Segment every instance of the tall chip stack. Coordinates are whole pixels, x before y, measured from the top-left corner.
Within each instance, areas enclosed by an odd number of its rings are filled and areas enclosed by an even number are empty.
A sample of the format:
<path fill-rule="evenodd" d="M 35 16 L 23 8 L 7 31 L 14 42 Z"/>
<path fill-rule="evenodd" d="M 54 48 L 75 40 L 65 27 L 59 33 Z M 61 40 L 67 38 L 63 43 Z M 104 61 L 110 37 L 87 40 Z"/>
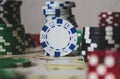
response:
<path fill-rule="evenodd" d="M 68 21 L 73 25 L 74 25 L 75 28 L 79 27 L 78 26 L 75 20 L 75 15 L 72 14 L 72 8 L 76 7 L 76 6 L 75 2 L 69 1 L 48 1 L 46 2 L 44 7 L 42 7 L 42 12 L 44 16 L 45 14 L 46 20 L 46 22 L 53 20 L 57 18 L 60 18 Z M 79 55 L 80 50 L 81 36 L 82 36 L 81 32 L 82 34 L 81 30 L 77 29 L 77 33 L 78 37 L 77 45 L 73 52 L 74 52 L 74 54 L 72 53 L 68 55 Z"/>
<path fill-rule="evenodd" d="M 45 4 L 45 5 L 42 9 L 43 16 L 44 14 L 46 18 L 46 22 L 50 20 L 54 19 L 58 17 L 60 17 L 64 19 L 69 21 L 70 22 L 76 27 L 78 27 L 76 22 L 75 19 L 75 15 L 72 14 L 72 8 L 77 6 L 74 4 L 76 3 L 69 1 L 47 1 Z"/>
<path fill-rule="evenodd" d="M 1 0 L 0 3 L 0 55 L 16 55 L 24 53 L 25 47 L 25 31 L 24 27 L 21 23 L 20 13 L 20 9 L 22 4 L 22 1 L 18 0 Z"/>

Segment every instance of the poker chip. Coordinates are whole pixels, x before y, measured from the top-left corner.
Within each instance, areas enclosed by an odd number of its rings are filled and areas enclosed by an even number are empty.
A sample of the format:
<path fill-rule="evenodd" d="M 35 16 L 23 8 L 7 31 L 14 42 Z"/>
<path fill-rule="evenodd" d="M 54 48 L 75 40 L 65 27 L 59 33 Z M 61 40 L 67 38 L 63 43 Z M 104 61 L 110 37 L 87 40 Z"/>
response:
<path fill-rule="evenodd" d="M 98 15 L 99 19 L 99 25 L 103 27 L 110 26 L 115 27 L 119 27 L 120 25 L 120 12 L 102 12 Z"/>
<path fill-rule="evenodd" d="M 70 1 L 48 1 L 46 2 L 44 7 L 42 7 L 42 11 L 43 15 L 47 16 L 46 17 L 46 22 L 49 22 L 47 21 L 52 20 L 56 18 L 61 18 L 67 20 L 72 23 L 75 27 L 78 27 L 76 21 L 75 22 L 75 17 L 72 13 L 72 8 L 75 7 L 75 3 Z"/>
<path fill-rule="evenodd" d="M 56 9 L 54 10 L 43 10 L 43 14 L 46 15 L 50 15 L 54 14 L 52 15 L 56 14 L 56 16 L 65 15 L 67 14 L 71 14 L 70 10 L 61 11 L 60 9 Z"/>
<path fill-rule="evenodd" d="M 120 47 L 120 43 L 119 38 L 120 40 L 119 35 L 120 31 L 119 30 L 120 28 L 118 27 L 112 27 L 108 26 L 110 27 L 84 27 L 83 29 L 82 42 L 81 51 L 81 55 L 83 54 L 85 57 L 85 52 L 87 56 L 87 52 L 91 51 L 100 50 L 106 50 L 119 51 Z"/>
<path fill-rule="evenodd" d="M 77 42 L 77 35 L 76 30 L 72 24 L 66 20 L 59 18 L 52 20 L 47 22 L 42 28 L 41 32 L 40 33 L 40 41 L 43 48 L 50 56 L 56 56 L 54 57 L 64 56 L 70 53 L 75 49 Z M 63 39 L 65 40 L 62 40 Z"/>
<path fill-rule="evenodd" d="M 33 38 L 36 46 L 40 46 L 40 38 L 39 40 L 40 36 L 39 34 L 33 34 Z"/>
<path fill-rule="evenodd" d="M 44 6 L 46 7 L 42 7 L 43 12 L 44 11 L 48 11 L 49 13 L 49 11 L 53 12 L 57 10 L 62 11 L 60 12 L 70 11 L 72 9 L 68 8 L 58 8 L 60 7 L 53 9 L 48 9 L 48 7 Z"/>
<path fill-rule="evenodd" d="M 25 31 L 23 25 L 15 24 L 0 24 L 0 55 L 14 55 L 23 54 L 25 49 Z"/>
<path fill-rule="evenodd" d="M 39 46 L 40 46 L 40 39 L 39 41 L 40 36 L 41 35 L 37 34 L 26 33 L 25 36 L 25 46 L 26 50 L 28 48 L 35 48 Z"/>
<path fill-rule="evenodd" d="M 26 59 L 18 58 L 0 58 L 0 68 L 3 68 L 1 69 L 6 68 L 11 68 L 24 67 L 28 67 L 32 65 L 31 61 Z"/>
<path fill-rule="evenodd" d="M 92 51 L 94 52 L 89 52 L 88 54 L 88 58 L 87 69 L 88 67 L 87 71 L 87 75 L 88 79 L 96 78 L 99 79 L 103 78 L 104 79 L 115 79 L 119 78 L 119 72 L 120 74 L 119 68 L 119 64 L 117 63 L 120 63 L 120 61 L 118 61 L 120 58 L 120 52 L 119 51 L 115 52 L 117 51 Z M 96 60 L 97 58 L 97 62 Z"/>
<path fill-rule="evenodd" d="M 80 30 L 76 30 L 77 32 L 77 50 L 80 51 L 82 39 L 82 31 Z"/>

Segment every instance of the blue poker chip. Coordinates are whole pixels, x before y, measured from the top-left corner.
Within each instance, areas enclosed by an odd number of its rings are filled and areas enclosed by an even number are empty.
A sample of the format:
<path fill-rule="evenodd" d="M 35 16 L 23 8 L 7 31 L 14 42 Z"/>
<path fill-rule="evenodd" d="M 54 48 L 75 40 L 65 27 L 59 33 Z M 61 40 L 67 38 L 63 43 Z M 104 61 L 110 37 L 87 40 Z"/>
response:
<path fill-rule="evenodd" d="M 77 33 L 75 28 L 71 23 L 66 20 L 60 18 L 56 18 L 56 19 L 51 20 L 46 23 L 42 28 L 40 34 L 40 41 L 41 45 L 45 51 L 46 52 L 51 56 L 57 57 L 64 56 L 70 53 L 76 48 L 77 40 Z"/>

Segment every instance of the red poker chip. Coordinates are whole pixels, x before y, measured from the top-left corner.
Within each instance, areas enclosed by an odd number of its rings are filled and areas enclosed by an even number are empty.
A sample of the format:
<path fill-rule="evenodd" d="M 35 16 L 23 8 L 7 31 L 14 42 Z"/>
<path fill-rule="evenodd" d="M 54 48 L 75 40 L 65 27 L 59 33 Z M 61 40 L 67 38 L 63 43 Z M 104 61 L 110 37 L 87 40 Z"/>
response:
<path fill-rule="evenodd" d="M 105 27 L 103 26 L 108 26 L 119 27 L 120 25 L 120 12 L 102 12 L 98 15 L 99 19 L 99 25 Z"/>
<path fill-rule="evenodd" d="M 119 52 L 109 51 L 96 51 L 92 52 L 89 52 L 88 55 L 89 56 L 88 61 L 88 65 L 86 66 L 88 66 L 87 70 L 88 68 L 87 73 L 87 79 L 93 79 L 91 78 L 96 79 L 119 79 L 120 75 L 119 77 L 120 71 L 120 50 Z M 94 58 L 95 57 L 99 58 L 97 60 L 98 60 L 96 64 L 96 60 L 93 60 L 94 59 L 97 59 L 95 58 Z M 100 60 L 103 59 L 103 61 L 102 62 L 98 61 Z M 93 64 L 91 66 L 91 61 L 90 63 L 91 59 Z M 92 60 L 92 58 L 89 57 L 93 57 L 93 58 Z"/>
<path fill-rule="evenodd" d="M 99 23 L 99 26 L 104 27 L 109 26 L 116 27 L 120 27 L 120 22 L 119 24 L 117 23 L 109 24 L 105 22 L 101 22 L 103 23 Z"/>
<path fill-rule="evenodd" d="M 99 15 L 99 17 L 104 18 L 109 18 L 107 17 L 112 16 L 116 18 L 120 18 L 120 12 L 101 12 Z"/>
<path fill-rule="evenodd" d="M 33 34 L 32 36 L 34 40 L 36 46 L 40 46 L 40 38 L 39 40 L 40 35 L 38 34 Z"/>

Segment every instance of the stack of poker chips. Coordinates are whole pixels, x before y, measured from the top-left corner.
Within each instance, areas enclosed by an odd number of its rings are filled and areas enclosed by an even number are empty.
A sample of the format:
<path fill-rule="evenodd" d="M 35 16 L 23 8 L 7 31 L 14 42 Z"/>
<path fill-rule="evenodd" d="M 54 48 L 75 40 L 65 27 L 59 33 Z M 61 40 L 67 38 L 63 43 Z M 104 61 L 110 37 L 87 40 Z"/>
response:
<path fill-rule="evenodd" d="M 40 46 L 40 39 L 39 41 L 40 35 L 38 34 L 34 34 L 26 33 L 25 36 L 25 46 L 26 50 L 28 48 L 36 48 L 36 47 Z"/>
<path fill-rule="evenodd" d="M 0 24 L 0 55 L 13 55 L 22 54 L 25 49 L 25 42 L 24 44 L 25 40 L 25 31 L 23 26 L 22 25 L 12 24 Z"/>
<path fill-rule="evenodd" d="M 120 28 L 118 27 L 84 27 L 83 30 L 82 42 L 81 55 L 86 56 L 88 52 L 92 52 L 96 50 L 107 50 L 116 51 L 120 50 L 120 34 L 119 36 L 120 32 Z"/>
<path fill-rule="evenodd" d="M 0 2 L 0 23 L 11 24 L 21 24 L 21 21 L 20 18 L 21 20 L 20 15 L 20 9 L 22 2 L 23 1 L 17 0 L 3 0 L 1 1 Z"/>
<path fill-rule="evenodd" d="M 20 16 L 20 9 L 22 2 L 23 1 L 17 0 L 1 0 L 0 3 L 0 55 L 14 55 L 23 54 L 25 49 L 25 30 L 22 24 L 21 25 Z"/>
<path fill-rule="evenodd" d="M 76 21 L 75 22 L 75 17 L 72 13 L 72 8 L 76 6 L 74 2 L 68 1 L 62 1 L 64 2 L 60 1 L 47 1 L 45 4 L 45 5 L 42 9 L 43 16 L 44 14 L 46 18 L 46 22 L 50 20 L 55 19 L 57 17 L 61 17 L 63 19 L 67 20 L 72 23 L 75 27 L 78 27 Z"/>
<path fill-rule="evenodd" d="M 116 27 L 120 27 L 120 12 L 101 12 L 98 17 L 99 17 L 99 26 L 105 27 L 108 26 Z"/>
<path fill-rule="evenodd" d="M 119 79 L 120 77 L 119 72 L 120 74 L 120 64 L 119 66 L 120 60 L 119 62 L 120 58 L 120 52 L 116 52 L 106 51 L 108 52 L 102 51 L 95 51 L 93 52 L 89 52 L 88 57 L 89 55 L 88 61 L 87 68 L 88 66 L 87 71 L 87 79 Z"/>

